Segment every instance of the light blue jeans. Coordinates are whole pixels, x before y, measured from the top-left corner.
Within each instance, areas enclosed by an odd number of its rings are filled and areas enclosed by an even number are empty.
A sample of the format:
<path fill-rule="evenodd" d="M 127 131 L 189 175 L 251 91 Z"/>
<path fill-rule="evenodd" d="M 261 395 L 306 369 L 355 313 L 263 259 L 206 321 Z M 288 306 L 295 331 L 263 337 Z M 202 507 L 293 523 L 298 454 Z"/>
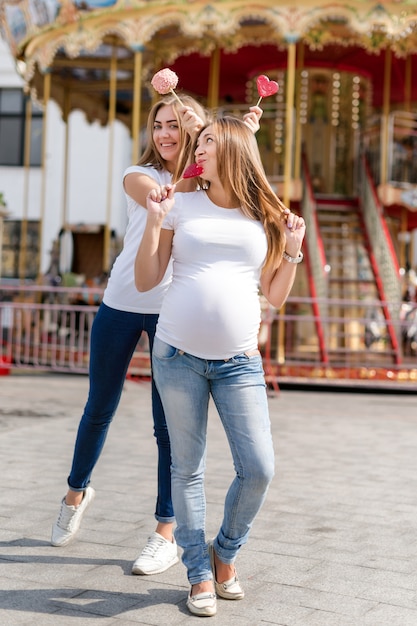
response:
<path fill-rule="evenodd" d="M 206 438 L 209 398 L 213 398 L 229 442 L 236 474 L 226 494 L 223 522 L 214 543 L 215 551 L 223 563 L 232 564 L 241 546 L 246 543 L 253 522 L 263 503 L 274 472 L 274 456 L 264 375 L 261 356 L 238 355 L 228 360 L 204 360 L 183 352 L 155 337 L 153 351 L 153 373 L 163 404 L 171 445 L 172 498 L 177 526 L 175 533 L 176 540 L 183 549 L 182 560 L 187 569 L 189 583 L 193 585 L 212 578 L 205 534 L 206 506 L 204 486 L 204 475 L 206 463 Z"/>

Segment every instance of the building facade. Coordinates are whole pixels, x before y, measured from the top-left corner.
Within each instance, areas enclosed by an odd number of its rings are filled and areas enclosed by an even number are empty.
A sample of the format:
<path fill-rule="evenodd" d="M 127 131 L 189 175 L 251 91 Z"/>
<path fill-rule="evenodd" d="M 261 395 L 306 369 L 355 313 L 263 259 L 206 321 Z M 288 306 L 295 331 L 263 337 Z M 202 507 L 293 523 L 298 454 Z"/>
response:
<path fill-rule="evenodd" d="M 122 187 L 122 173 L 131 162 L 131 139 L 125 126 L 117 121 L 112 131 L 96 122 L 88 123 L 82 111 L 78 110 L 71 114 L 67 123 L 63 123 L 61 110 L 52 99 L 47 104 L 47 124 L 43 130 L 44 108 L 35 101 L 30 104 L 32 110 L 27 117 L 26 107 L 28 99 L 24 89 L 24 82 L 17 72 L 14 60 L 5 42 L 0 40 L 0 192 L 4 201 L 3 247 L 1 277 L 5 282 L 18 279 L 33 280 L 48 272 L 55 260 L 54 253 L 58 242 L 61 248 L 57 271 L 65 273 L 71 270 L 74 243 L 77 233 L 101 233 L 107 221 L 115 238 L 115 250 L 119 246 L 126 227 L 126 205 Z M 93 274 L 99 275 L 105 265 L 101 257 L 94 260 Z M 30 153 L 25 156 L 25 130 L 30 125 Z M 41 144 L 43 131 L 46 139 L 45 161 L 41 164 Z M 25 250 L 25 262 L 22 268 L 22 250 Z M 26 249 L 22 244 L 22 236 L 27 239 Z M 85 268 L 79 267 L 81 275 Z"/>

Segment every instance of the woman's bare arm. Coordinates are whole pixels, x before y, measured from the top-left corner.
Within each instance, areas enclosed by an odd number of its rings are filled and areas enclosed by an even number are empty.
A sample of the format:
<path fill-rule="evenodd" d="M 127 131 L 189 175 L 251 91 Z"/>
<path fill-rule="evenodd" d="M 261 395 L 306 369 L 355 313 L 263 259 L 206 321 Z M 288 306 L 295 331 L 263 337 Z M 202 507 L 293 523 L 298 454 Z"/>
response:
<path fill-rule="evenodd" d="M 264 271 L 261 277 L 261 289 L 263 294 L 267 299 L 271 305 L 278 309 L 282 307 L 289 295 L 295 279 L 297 264 L 287 261 L 284 257 L 277 269 Z M 305 233 L 305 224 L 302 218 L 290 212 L 286 217 L 285 236 L 286 234 L 286 244 L 285 251 L 290 258 L 297 259 L 301 253 L 301 248 Z"/>

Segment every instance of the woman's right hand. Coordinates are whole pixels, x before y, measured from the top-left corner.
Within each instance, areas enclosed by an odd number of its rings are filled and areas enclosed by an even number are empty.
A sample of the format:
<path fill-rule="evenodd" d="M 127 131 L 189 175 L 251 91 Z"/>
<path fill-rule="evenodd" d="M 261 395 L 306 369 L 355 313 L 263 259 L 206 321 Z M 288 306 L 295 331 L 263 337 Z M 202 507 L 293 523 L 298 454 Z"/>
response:
<path fill-rule="evenodd" d="M 165 185 L 153 189 L 147 194 L 146 202 L 149 218 L 156 218 L 162 222 L 165 217 L 173 207 L 174 203 L 174 199 L 175 185 Z"/>
<path fill-rule="evenodd" d="M 151 189 L 146 197 L 147 213 L 147 219 L 146 226 L 137 251 L 134 267 L 135 285 L 139 292 L 147 291 L 153 288 L 162 280 L 169 262 L 171 252 L 173 231 L 163 229 L 163 220 L 172 208 L 174 201 L 175 185 L 167 185 Z"/>

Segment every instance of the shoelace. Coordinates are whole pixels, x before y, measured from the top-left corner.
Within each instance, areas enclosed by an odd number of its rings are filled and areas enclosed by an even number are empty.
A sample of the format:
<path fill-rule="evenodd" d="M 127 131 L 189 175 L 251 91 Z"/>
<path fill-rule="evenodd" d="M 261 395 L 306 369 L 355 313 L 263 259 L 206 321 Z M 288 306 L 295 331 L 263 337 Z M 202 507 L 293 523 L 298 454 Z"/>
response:
<path fill-rule="evenodd" d="M 71 530 L 72 524 L 74 520 L 76 511 L 72 509 L 63 503 L 62 503 L 60 512 L 57 524 L 61 529 L 66 530 Z"/>
<path fill-rule="evenodd" d="M 143 549 L 142 555 L 145 556 L 154 556 L 159 549 L 164 546 L 165 542 L 166 541 L 162 538 L 156 537 L 152 537 L 148 542 Z"/>

